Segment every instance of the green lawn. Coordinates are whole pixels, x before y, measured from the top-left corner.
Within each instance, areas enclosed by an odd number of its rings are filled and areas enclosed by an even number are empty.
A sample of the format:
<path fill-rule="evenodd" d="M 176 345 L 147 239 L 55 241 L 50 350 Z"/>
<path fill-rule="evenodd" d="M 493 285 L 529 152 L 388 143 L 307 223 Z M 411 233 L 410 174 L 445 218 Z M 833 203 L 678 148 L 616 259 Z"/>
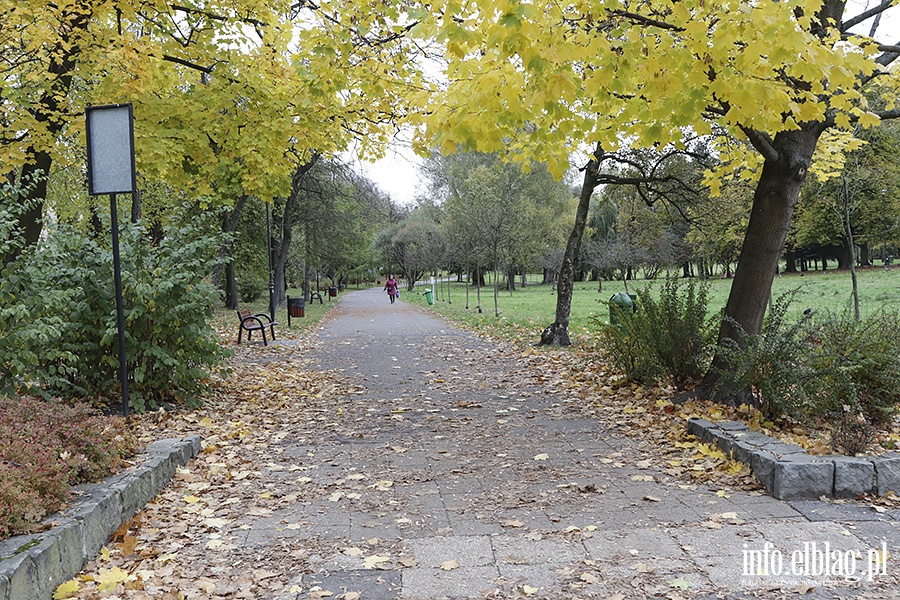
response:
<path fill-rule="evenodd" d="M 475 288 L 469 288 L 468 310 L 466 306 L 466 285 L 459 283 L 449 284 L 441 284 L 435 291 L 435 304 L 432 309 L 451 318 L 461 320 L 478 329 L 531 344 L 539 338 L 540 331 L 554 320 L 556 297 L 549 286 L 530 283 L 541 279 L 536 275 L 529 276 L 529 284 L 511 294 L 502 290 L 499 295 L 500 318 L 494 316 L 493 288 L 490 284 L 481 290 L 481 314 L 477 310 L 478 303 Z M 852 285 L 849 271 L 830 271 L 777 276 L 773 286 L 773 295 L 777 298 L 780 294 L 796 289 L 800 290 L 791 309 L 798 313 L 807 308 L 836 312 L 852 310 L 851 297 Z M 570 333 L 576 337 L 588 332 L 593 318 L 608 322 L 608 300 L 614 294 L 624 290 L 623 282 L 603 282 L 602 292 L 598 292 L 598 282 L 575 283 L 570 324 Z M 862 317 L 886 308 L 900 310 L 900 268 L 885 269 L 874 267 L 859 270 L 859 289 Z M 731 279 L 718 278 L 710 280 L 710 312 L 717 312 L 723 308 L 730 290 Z M 425 305 L 424 286 L 419 285 L 415 293 L 402 295 L 403 300 Z M 628 281 L 629 292 L 634 293 L 654 283 L 646 280 Z"/>

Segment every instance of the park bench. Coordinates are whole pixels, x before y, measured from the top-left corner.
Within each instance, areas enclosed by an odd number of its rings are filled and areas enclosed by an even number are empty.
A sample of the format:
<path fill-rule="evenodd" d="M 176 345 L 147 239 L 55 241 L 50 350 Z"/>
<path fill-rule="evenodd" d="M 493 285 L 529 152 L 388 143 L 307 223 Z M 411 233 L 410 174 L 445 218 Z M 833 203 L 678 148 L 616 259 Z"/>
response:
<path fill-rule="evenodd" d="M 266 327 L 270 330 L 272 339 L 275 340 L 274 326 L 279 324 L 268 315 L 263 313 L 253 315 L 249 309 L 237 310 L 240 321 L 238 343 L 240 344 L 242 340 L 242 335 L 245 330 L 248 334 L 248 340 L 249 342 L 253 331 L 261 331 L 263 338 L 264 345 L 267 345 Z"/>

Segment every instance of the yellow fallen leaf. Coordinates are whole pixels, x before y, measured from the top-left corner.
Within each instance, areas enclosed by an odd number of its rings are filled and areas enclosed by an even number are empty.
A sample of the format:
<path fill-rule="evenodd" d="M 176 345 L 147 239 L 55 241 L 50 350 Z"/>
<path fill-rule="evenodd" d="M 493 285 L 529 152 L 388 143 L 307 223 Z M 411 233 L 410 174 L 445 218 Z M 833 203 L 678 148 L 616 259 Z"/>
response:
<path fill-rule="evenodd" d="M 524 585 L 523 584 L 522 589 L 523 594 L 527 596 L 531 596 L 537 593 L 539 589 L 528 585 Z"/>
<path fill-rule="evenodd" d="M 343 550 L 343 554 L 353 557 L 360 556 L 364 553 L 360 548 L 354 547 L 348 547 Z"/>
<path fill-rule="evenodd" d="M 453 570 L 459 568 L 458 560 L 453 559 L 444 562 L 440 564 L 440 569 L 447 571 Z"/>
<path fill-rule="evenodd" d="M 183 497 L 184 501 L 190 504 L 198 503 L 201 499 L 198 497 L 191 495 L 187 495 Z"/>
<path fill-rule="evenodd" d="M 59 585 L 52 596 L 53 600 L 63 600 L 72 597 L 78 593 L 80 584 L 77 578 L 65 582 Z"/>
<path fill-rule="evenodd" d="M 98 584 L 98 591 L 113 591 L 117 585 L 124 582 L 128 579 L 128 573 L 117 567 L 112 567 L 111 569 L 102 571 L 93 577 L 94 581 Z"/>
<path fill-rule="evenodd" d="M 369 569 L 373 569 L 390 560 L 389 557 L 374 555 L 364 558 L 363 564 L 364 568 Z"/>
<path fill-rule="evenodd" d="M 739 515 L 735 512 L 726 512 L 721 514 L 721 518 L 726 519 L 737 519 Z"/>
<path fill-rule="evenodd" d="M 540 453 L 542 454 L 535 455 L 532 460 L 539 461 L 543 461 L 548 460 L 549 456 L 549 455 L 545 453 Z"/>

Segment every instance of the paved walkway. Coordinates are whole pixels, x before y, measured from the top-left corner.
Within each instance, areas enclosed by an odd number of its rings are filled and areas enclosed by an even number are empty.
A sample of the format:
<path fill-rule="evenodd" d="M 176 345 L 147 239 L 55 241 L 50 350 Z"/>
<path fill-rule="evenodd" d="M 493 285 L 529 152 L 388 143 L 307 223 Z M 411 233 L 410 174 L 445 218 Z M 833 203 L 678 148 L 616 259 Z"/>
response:
<path fill-rule="evenodd" d="M 898 598 L 900 515 L 876 512 L 859 504 L 785 503 L 764 495 L 734 491 L 724 495 L 668 476 L 644 459 L 640 442 L 605 431 L 593 420 L 582 416 L 567 390 L 547 388 L 540 377 L 489 343 L 400 302 L 391 305 L 379 290 L 346 293 L 319 333 L 311 368 L 339 371 L 359 386 L 353 399 L 339 406 L 341 428 L 323 428 L 319 439 L 283 437 L 281 457 L 294 469 L 274 468 L 267 474 L 298 495 L 296 502 L 272 514 L 243 516 L 239 545 L 247 555 L 283 553 L 291 571 L 290 591 L 277 598 L 341 597 L 349 599 L 518 598 L 706 598 L 793 597 L 814 598 Z M 842 573 L 816 576 L 815 558 L 828 546 L 831 569 L 852 567 L 864 580 L 851 584 Z M 783 575 L 758 575 L 747 559 L 761 560 Z M 866 580 L 872 563 L 888 572 Z M 878 564 L 885 544 L 894 557 Z M 319 492 L 305 494 L 307 483 Z M 797 575 L 790 573 L 796 557 Z"/>

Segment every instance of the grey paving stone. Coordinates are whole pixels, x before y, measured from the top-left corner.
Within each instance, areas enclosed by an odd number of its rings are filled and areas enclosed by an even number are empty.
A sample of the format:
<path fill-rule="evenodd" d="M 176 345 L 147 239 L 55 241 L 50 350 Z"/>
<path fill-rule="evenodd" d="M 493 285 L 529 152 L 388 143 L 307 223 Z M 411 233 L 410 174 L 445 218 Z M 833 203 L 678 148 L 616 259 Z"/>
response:
<path fill-rule="evenodd" d="M 873 462 L 867 459 L 843 456 L 831 456 L 834 466 L 834 481 L 833 498 L 854 498 L 875 491 L 875 467 Z"/>
<path fill-rule="evenodd" d="M 752 454 L 750 461 L 750 466 L 752 471 L 761 485 L 771 494 L 774 490 L 775 470 L 778 459 L 775 455 L 770 452 L 763 450 Z"/>
<path fill-rule="evenodd" d="M 833 490 L 834 474 L 834 463 L 805 455 L 790 456 L 788 460 L 781 460 L 775 463 L 772 494 L 775 498 L 783 500 L 818 498 L 822 496 L 830 496 Z"/>
<path fill-rule="evenodd" d="M 637 530 L 628 530 L 593 532 L 592 537 L 583 540 L 583 545 L 594 560 L 602 561 L 617 557 L 626 557 L 644 560 L 684 557 L 685 555 L 680 543 L 670 532 L 660 529 L 641 529 Z"/>
<path fill-rule="evenodd" d="M 310 597 L 309 590 L 317 586 L 321 592 L 331 592 L 335 598 L 340 598 L 342 594 L 353 592 L 359 593 L 361 599 L 372 600 L 394 600 L 400 597 L 402 587 L 401 572 L 397 571 L 369 570 L 356 570 L 347 572 L 333 572 L 308 575 L 303 578 L 303 586 L 308 591 L 299 597 L 306 599 Z"/>
<path fill-rule="evenodd" d="M 687 425 L 688 432 L 696 436 L 705 443 L 710 443 L 715 439 L 709 431 L 717 427 L 713 423 L 705 419 L 693 418 L 689 418 Z"/>
<path fill-rule="evenodd" d="M 738 421 L 725 421 L 717 423 L 717 427 L 722 430 L 733 433 L 734 432 L 744 432 L 749 431 L 750 428 L 742 422 Z"/>
<path fill-rule="evenodd" d="M 409 551 L 421 567 L 439 568 L 445 562 L 455 560 L 460 567 L 476 567 L 494 564 L 495 560 L 489 536 L 443 536 L 439 538 L 428 538 L 409 540 L 408 545 Z"/>
<path fill-rule="evenodd" d="M 550 566 L 535 564 L 508 564 L 500 563 L 498 568 L 503 586 L 512 595 L 518 595 L 525 596 L 524 592 L 525 586 L 538 589 L 530 594 L 540 597 L 550 594 L 554 594 L 558 587 L 559 578 L 556 572 Z"/>
<path fill-rule="evenodd" d="M 485 598 L 485 593 L 497 589 L 500 576 L 498 568 L 494 566 L 482 566 L 461 568 L 450 571 L 443 571 L 439 569 L 412 568 L 403 571 L 401 597 L 405 600 L 435 600 L 443 598 Z"/>
<path fill-rule="evenodd" d="M 892 521 L 891 514 L 878 513 L 870 507 L 853 504 L 839 504 L 817 500 L 796 500 L 788 503 L 810 521 L 839 521 L 843 522 L 864 521 Z"/>
<path fill-rule="evenodd" d="M 535 565 L 564 564 L 584 560 L 588 555 L 583 544 L 576 541 L 565 541 L 554 539 L 542 539 L 538 540 L 530 539 L 525 535 L 495 535 L 490 538 L 493 549 L 495 560 L 498 564 Z"/>
<path fill-rule="evenodd" d="M 893 452 L 879 457 L 873 458 L 872 461 L 874 465 L 876 474 L 876 491 L 877 495 L 882 496 L 887 495 L 890 491 L 900 495 L 900 453 Z"/>

